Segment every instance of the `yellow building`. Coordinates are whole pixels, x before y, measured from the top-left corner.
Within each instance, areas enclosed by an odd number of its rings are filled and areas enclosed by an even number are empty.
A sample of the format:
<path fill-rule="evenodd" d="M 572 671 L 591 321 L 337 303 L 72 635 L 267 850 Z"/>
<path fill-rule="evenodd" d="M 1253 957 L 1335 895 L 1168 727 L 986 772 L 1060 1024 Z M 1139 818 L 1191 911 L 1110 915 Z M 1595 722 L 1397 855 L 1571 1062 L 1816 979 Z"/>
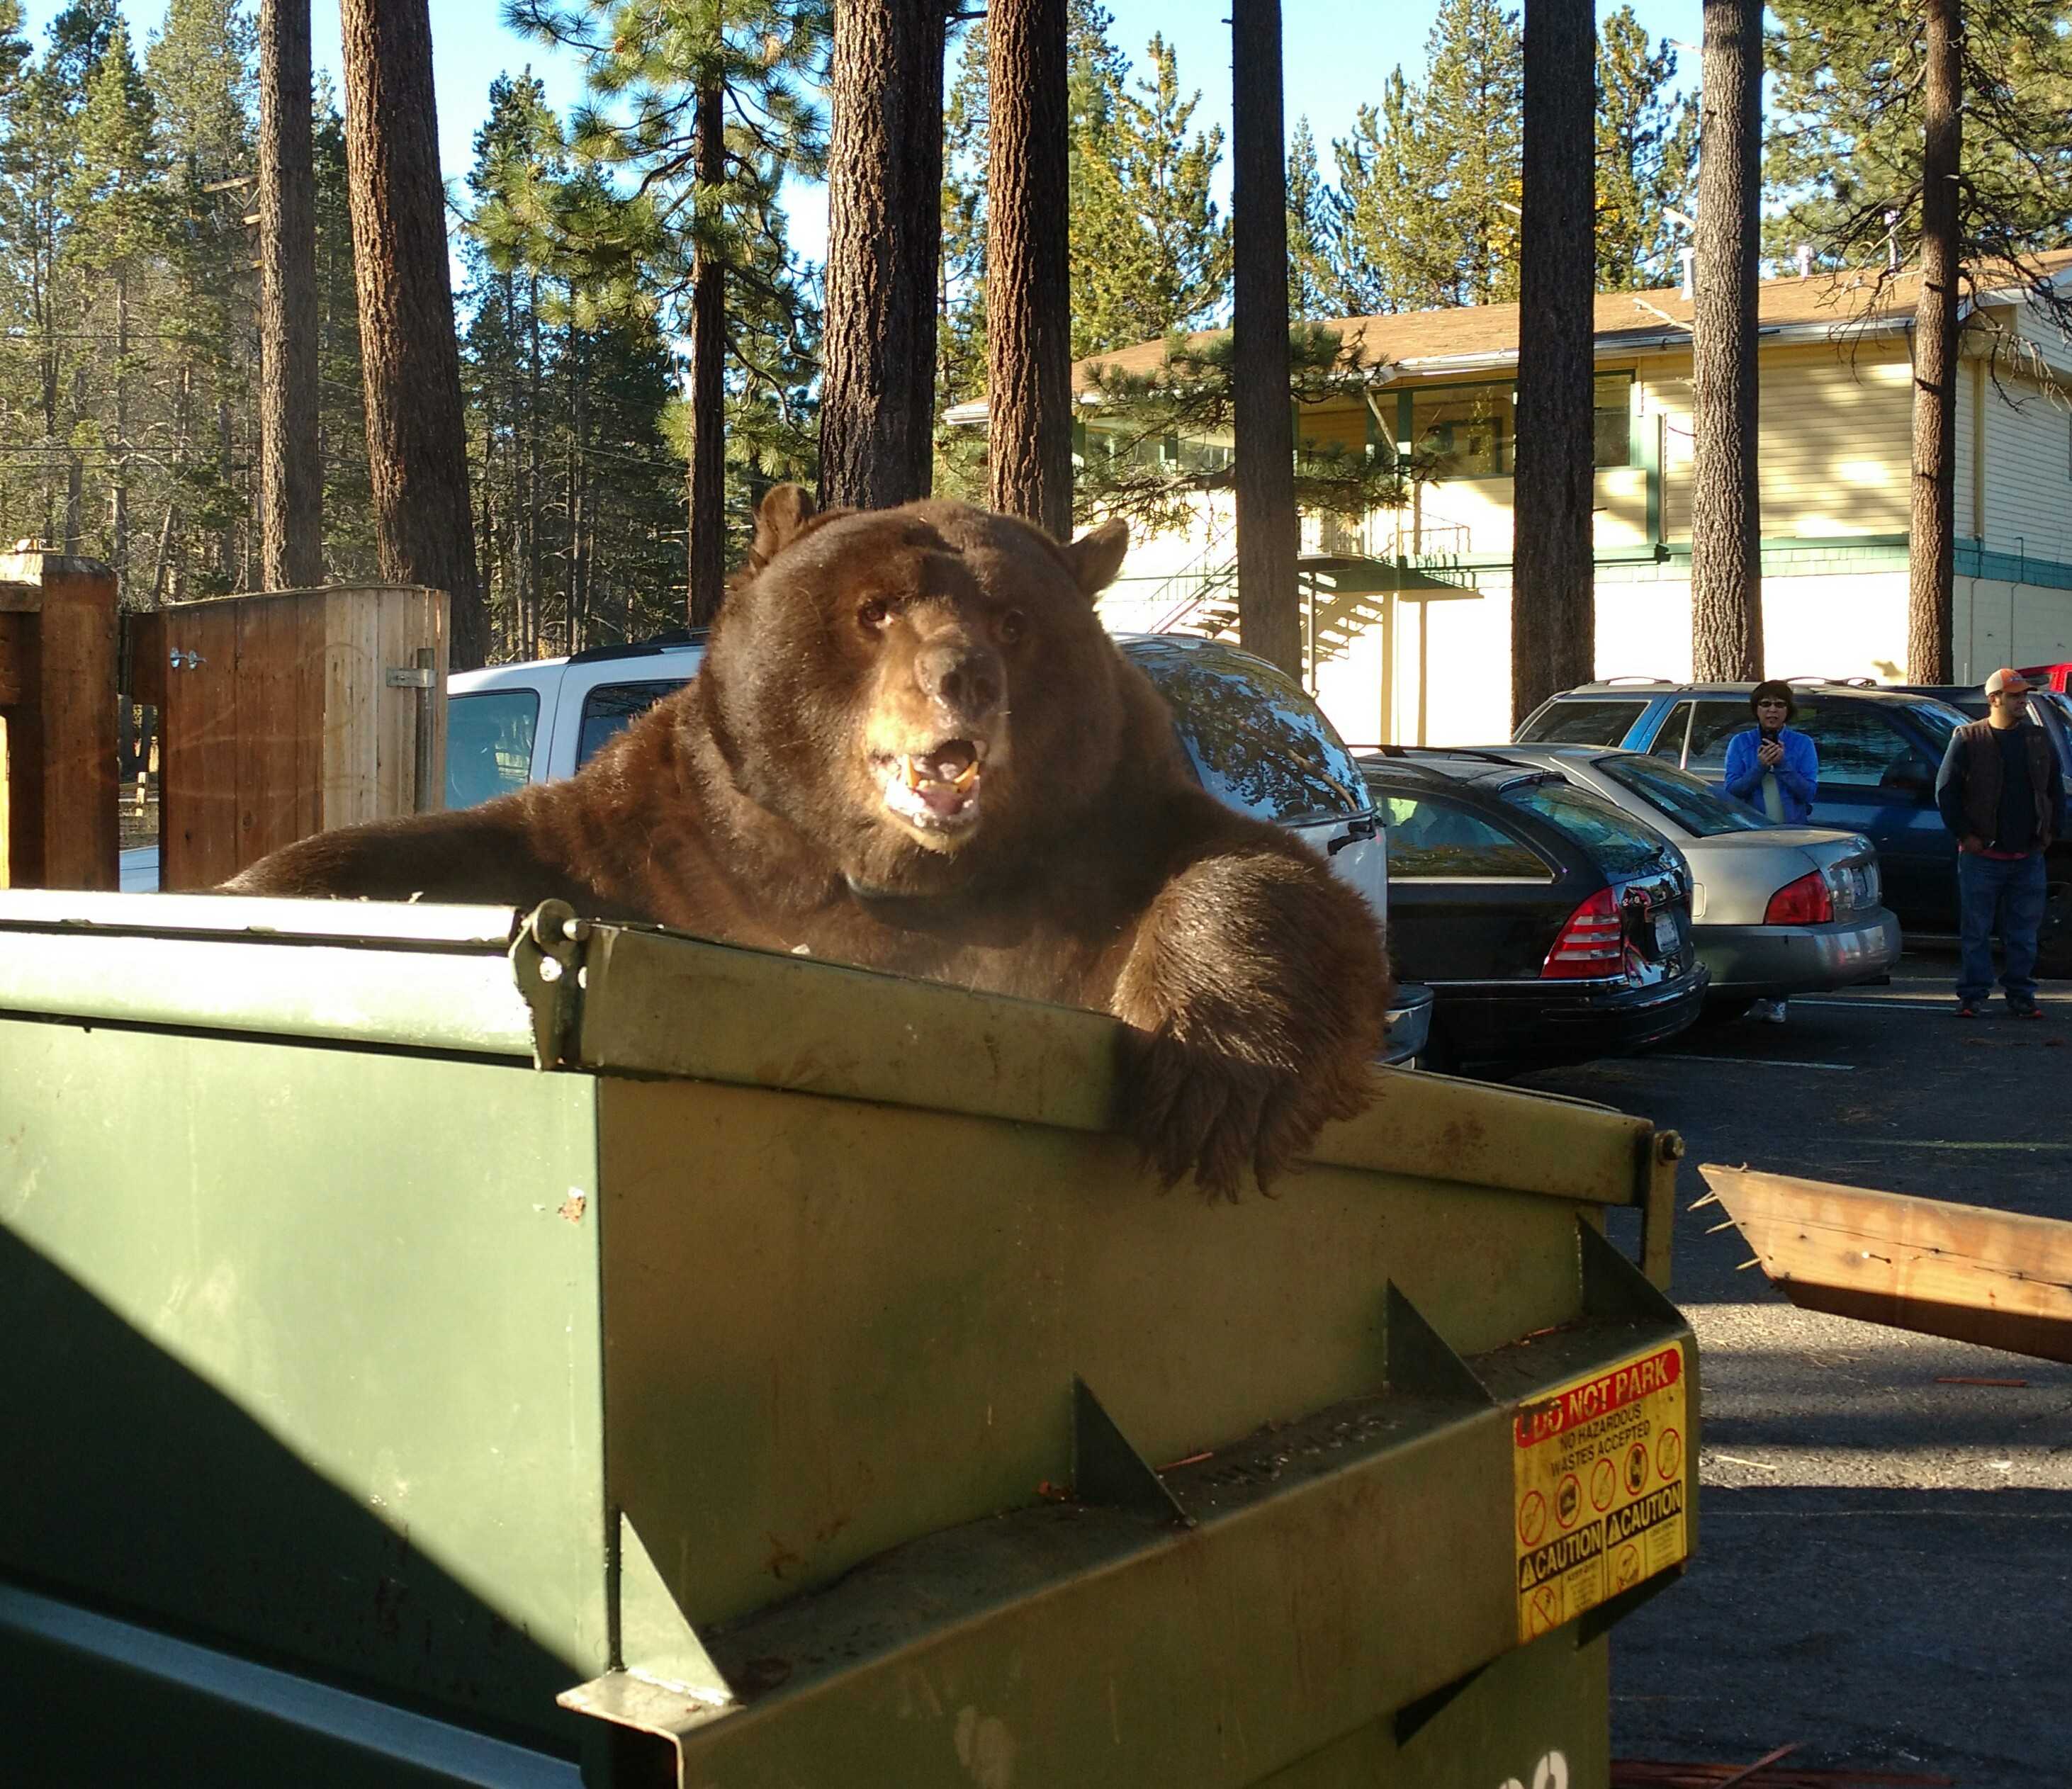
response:
<path fill-rule="evenodd" d="M 1355 342 L 1376 378 L 1363 396 L 1302 408 L 1297 439 L 1389 454 L 1415 449 L 1437 456 L 1441 473 L 1400 511 L 1375 511 L 1357 525 L 1305 517 L 1302 565 L 1314 687 L 1342 731 L 1354 742 L 1468 743 L 1507 737 L 1514 406 L 1519 307 L 1507 304 L 1346 319 L 1326 326 Z M 1760 471 L 1766 648 L 1769 673 L 1904 680 L 1911 399 L 1910 341 L 1918 276 L 1860 273 L 1766 281 L 1760 288 Z M 1987 295 L 1967 319 L 1958 416 L 1956 675 L 1971 681 L 1998 665 L 2072 659 L 2072 343 L 2012 293 Z M 1689 299 L 1673 290 L 1601 294 L 1595 302 L 1597 674 L 1685 678 L 1690 674 L 1689 526 L 1692 442 Z M 1114 630 L 1223 630 L 1235 615 L 1234 539 L 1227 492 L 1198 498 L 1190 527 L 1138 543 L 1102 611 Z M 1092 368 L 1083 362 L 1074 377 L 1087 439 L 1098 439 L 1102 407 Z M 1165 344 L 1150 343 L 1100 357 L 1100 364 L 1142 373 L 1161 364 Z M 1227 454 L 1228 440 L 1173 444 L 1192 463 Z"/>

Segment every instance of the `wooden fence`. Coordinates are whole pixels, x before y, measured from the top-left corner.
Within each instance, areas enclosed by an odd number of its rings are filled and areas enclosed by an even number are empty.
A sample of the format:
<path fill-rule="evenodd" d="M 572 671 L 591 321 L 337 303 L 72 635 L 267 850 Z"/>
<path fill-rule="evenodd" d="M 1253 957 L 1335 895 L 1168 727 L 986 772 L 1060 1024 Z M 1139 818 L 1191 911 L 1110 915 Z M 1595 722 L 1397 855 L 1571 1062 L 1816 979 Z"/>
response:
<path fill-rule="evenodd" d="M 292 840 L 336 826 L 443 806 L 447 597 L 419 586 L 344 586 L 221 598 L 126 617 L 126 675 L 119 674 L 116 579 L 105 565 L 33 551 L 0 557 L 0 885 L 112 889 L 117 886 L 118 715 L 136 704 L 156 710 L 159 757 L 159 886 L 166 890 L 208 888 Z"/>

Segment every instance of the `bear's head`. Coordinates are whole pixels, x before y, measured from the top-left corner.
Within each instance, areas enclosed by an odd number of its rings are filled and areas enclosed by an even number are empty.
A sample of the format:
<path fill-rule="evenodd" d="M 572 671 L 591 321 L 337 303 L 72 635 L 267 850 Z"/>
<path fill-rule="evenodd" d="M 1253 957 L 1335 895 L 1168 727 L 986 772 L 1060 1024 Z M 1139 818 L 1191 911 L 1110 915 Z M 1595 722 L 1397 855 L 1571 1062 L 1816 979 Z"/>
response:
<path fill-rule="evenodd" d="M 763 500 L 746 570 L 729 594 L 709 642 L 701 677 L 732 775 L 746 795 L 820 845 L 857 891 L 916 895 L 958 889 L 989 867 L 1019 861 L 1046 836 L 1068 830 L 1112 782 L 1123 750 L 1124 665 L 1094 614 L 1094 598 L 1116 574 L 1127 545 L 1126 526 L 1113 521 L 1066 545 L 1022 521 L 949 500 L 929 500 L 882 511 L 815 510 L 798 487 L 779 486 Z"/>

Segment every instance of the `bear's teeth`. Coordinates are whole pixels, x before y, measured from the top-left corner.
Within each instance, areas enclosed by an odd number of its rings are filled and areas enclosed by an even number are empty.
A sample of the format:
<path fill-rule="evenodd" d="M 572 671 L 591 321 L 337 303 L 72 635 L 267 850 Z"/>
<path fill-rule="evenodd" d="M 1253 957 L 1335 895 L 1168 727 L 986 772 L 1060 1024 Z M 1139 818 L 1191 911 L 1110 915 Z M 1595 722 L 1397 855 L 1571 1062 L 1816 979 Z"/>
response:
<path fill-rule="evenodd" d="M 979 773 L 979 765 L 975 759 L 952 779 L 954 786 L 961 790 L 968 789 L 975 781 Z"/>

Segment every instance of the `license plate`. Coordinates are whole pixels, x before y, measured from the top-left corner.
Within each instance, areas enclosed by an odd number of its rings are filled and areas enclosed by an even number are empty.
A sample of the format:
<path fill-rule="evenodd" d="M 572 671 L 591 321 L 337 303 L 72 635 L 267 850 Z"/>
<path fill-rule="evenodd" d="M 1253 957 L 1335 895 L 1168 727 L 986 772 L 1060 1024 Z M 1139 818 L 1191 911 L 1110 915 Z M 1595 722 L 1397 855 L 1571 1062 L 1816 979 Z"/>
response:
<path fill-rule="evenodd" d="M 1675 957 L 1680 950 L 1680 940 L 1675 916 L 1670 913 L 1659 913 L 1654 917 L 1654 923 L 1656 952 L 1659 956 L 1666 959 Z"/>

